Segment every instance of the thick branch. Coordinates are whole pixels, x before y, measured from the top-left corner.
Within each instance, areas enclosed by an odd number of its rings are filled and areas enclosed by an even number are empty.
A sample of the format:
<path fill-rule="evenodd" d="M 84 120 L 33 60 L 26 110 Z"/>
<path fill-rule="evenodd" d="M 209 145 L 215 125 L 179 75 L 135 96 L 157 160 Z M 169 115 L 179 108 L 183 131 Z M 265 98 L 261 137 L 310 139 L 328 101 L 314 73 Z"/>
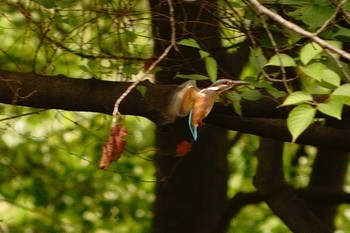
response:
<path fill-rule="evenodd" d="M 113 82 L 94 79 L 75 79 L 62 76 L 49 76 L 34 74 L 28 74 L 16 72 L 0 71 L 0 103 L 2 103 L 48 109 L 61 109 L 73 111 L 83 111 L 98 112 L 108 114 L 112 114 L 115 100 L 132 84 L 125 82 Z M 292 141 L 284 120 L 288 114 L 289 108 L 276 108 L 277 103 L 268 99 L 263 99 L 258 101 L 246 101 L 242 102 L 243 115 L 246 117 L 238 117 L 233 111 L 231 107 L 224 108 L 218 105 L 206 120 L 207 123 L 242 132 L 271 138 L 284 141 Z M 175 89 L 176 85 L 158 85 L 147 82 L 143 82 L 139 84 L 145 86 L 147 90 L 144 96 L 137 89 L 132 90 L 122 102 L 120 106 L 120 112 L 125 115 L 136 115 L 145 117 L 153 121 L 158 124 L 163 124 L 170 123 L 172 117 L 165 113 L 170 101 L 171 94 Z M 327 127 L 317 124 L 313 124 L 297 141 L 297 143 L 334 148 L 339 150 L 350 151 L 350 142 L 349 131 Z M 345 110 L 343 118 L 349 114 L 349 110 Z"/>
<path fill-rule="evenodd" d="M 282 157 L 283 149 L 283 143 L 264 138 L 260 138 L 260 146 L 258 154 L 258 161 L 256 175 L 254 179 L 254 184 L 260 194 L 264 195 L 264 200 L 270 208 L 289 228 L 292 232 L 301 233 L 316 233 L 327 232 L 318 218 L 312 212 L 303 201 L 298 198 L 290 186 L 285 182 L 284 178 Z"/>
<path fill-rule="evenodd" d="M 296 195 L 300 198 L 306 201 L 310 202 L 326 204 L 350 204 L 350 193 L 339 191 L 331 191 L 323 189 L 313 189 L 308 188 L 304 189 L 299 189 L 295 190 Z M 226 211 L 223 215 L 219 227 L 228 225 L 232 218 L 238 214 L 240 210 L 248 205 L 253 205 L 264 201 L 265 197 L 264 195 L 257 192 L 239 192 L 233 197 L 229 200 Z"/>
<path fill-rule="evenodd" d="M 206 122 L 229 129 L 241 132 L 265 137 L 275 139 L 275 140 L 291 142 L 292 139 L 287 127 L 285 119 L 259 118 L 241 117 L 215 114 L 212 114 L 207 120 Z M 338 129 L 325 126 L 321 124 L 312 124 L 296 141 L 297 143 L 311 145 L 318 147 L 326 147 L 346 151 L 350 151 L 350 130 Z"/>
<path fill-rule="evenodd" d="M 125 82 L 113 82 L 94 79 L 75 79 L 66 77 L 62 75 L 56 76 L 50 76 L 4 71 L 0 71 L 0 102 L 2 103 L 39 108 L 52 109 L 61 109 L 73 111 L 83 111 L 98 112 L 108 114 L 112 114 L 115 102 L 127 89 L 132 84 Z M 137 115 L 146 117 L 157 123 L 163 123 L 169 121 L 168 116 L 163 112 L 169 100 L 171 91 L 177 86 L 162 86 L 154 85 L 148 82 L 143 82 L 138 85 L 146 86 L 147 90 L 144 96 L 135 89 L 131 91 L 120 105 L 120 113 L 127 115 Z"/>

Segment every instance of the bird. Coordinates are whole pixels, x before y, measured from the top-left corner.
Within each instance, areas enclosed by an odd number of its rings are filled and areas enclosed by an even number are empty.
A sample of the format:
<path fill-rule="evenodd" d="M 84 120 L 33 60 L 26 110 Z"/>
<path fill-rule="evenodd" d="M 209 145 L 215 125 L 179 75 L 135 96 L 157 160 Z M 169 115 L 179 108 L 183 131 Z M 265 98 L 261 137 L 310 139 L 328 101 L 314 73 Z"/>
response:
<path fill-rule="evenodd" d="M 241 85 L 248 85 L 249 83 L 244 81 L 227 79 L 219 79 L 210 86 L 201 90 L 197 88 L 195 80 L 190 80 L 179 86 L 172 98 L 172 103 L 170 106 L 169 112 L 174 116 L 183 117 L 189 115 L 188 119 L 188 123 L 190 131 L 193 137 L 194 141 L 196 141 L 198 137 L 197 128 L 204 125 L 203 119 L 207 117 L 211 111 L 218 95 L 236 86 Z"/>

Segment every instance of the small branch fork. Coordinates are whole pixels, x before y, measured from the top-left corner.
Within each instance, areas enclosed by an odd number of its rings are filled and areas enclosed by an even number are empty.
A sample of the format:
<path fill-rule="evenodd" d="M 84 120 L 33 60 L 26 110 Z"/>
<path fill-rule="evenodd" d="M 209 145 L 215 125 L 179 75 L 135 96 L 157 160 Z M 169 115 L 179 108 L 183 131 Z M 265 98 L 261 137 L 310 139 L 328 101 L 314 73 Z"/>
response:
<path fill-rule="evenodd" d="M 304 36 L 315 42 L 325 49 L 335 53 L 346 59 L 350 61 L 350 54 L 345 51 L 334 46 L 328 43 L 324 40 L 317 36 L 317 33 L 313 33 L 305 30 L 297 25 L 289 21 L 288 21 L 279 15 L 270 10 L 265 7 L 257 0 L 247 0 L 247 3 L 259 13 L 262 14 L 266 15 L 278 23 L 300 35 Z"/>
<path fill-rule="evenodd" d="M 167 0 L 169 7 L 169 14 L 171 30 L 171 39 L 170 44 L 166 47 L 161 55 L 149 66 L 145 72 L 145 73 L 141 79 L 136 81 L 130 85 L 127 89 L 116 101 L 114 105 L 114 109 L 112 114 L 113 116 L 120 115 L 119 108 L 119 107 L 121 103 L 128 94 L 141 82 L 145 80 L 149 79 L 149 77 L 147 77 L 154 68 L 167 56 L 169 52 L 173 47 L 176 49 L 176 32 L 174 15 L 174 11 L 173 4 L 172 0 Z M 113 122 L 114 123 L 115 122 L 115 118 L 114 117 Z"/>

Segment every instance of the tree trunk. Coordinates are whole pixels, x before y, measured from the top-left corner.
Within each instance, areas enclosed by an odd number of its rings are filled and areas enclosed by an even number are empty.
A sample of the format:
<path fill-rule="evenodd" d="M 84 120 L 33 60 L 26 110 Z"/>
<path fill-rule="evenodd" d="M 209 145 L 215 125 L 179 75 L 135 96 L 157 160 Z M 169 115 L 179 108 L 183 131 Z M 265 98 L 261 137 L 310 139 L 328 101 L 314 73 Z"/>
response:
<path fill-rule="evenodd" d="M 218 233 L 216 229 L 227 203 L 227 181 L 228 177 L 226 156 L 231 146 L 224 129 L 208 125 L 200 128 L 198 141 L 193 143 L 191 152 L 183 157 L 176 157 L 176 149 L 180 142 L 184 140 L 190 141 L 190 135 L 186 119 L 181 119 L 173 125 L 164 127 L 158 127 L 157 134 L 157 142 L 156 167 L 159 181 L 156 186 L 156 194 L 153 229 L 153 233 L 197 233 Z M 153 32 L 155 39 L 155 56 L 160 56 L 170 43 L 172 30 L 169 18 L 169 2 L 173 3 L 176 28 L 176 40 L 178 41 L 184 38 L 193 38 L 210 52 L 210 48 L 219 48 L 221 44 L 217 23 L 214 16 L 216 8 L 216 1 L 197 1 L 192 3 L 183 1 L 157 1 L 151 0 L 151 5 L 153 21 Z M 177 72 L 184 74 L 206 74 L 205 65 L 196 48 L 178 45 L 176 49 L 171 50 L 161 64 L 163 68 L 157 75 L 157 82 L 162 83 L 177 83 L 180 81 L 172 79 Z"/>
<path fill-rule="evenodd" d="M 317 155 L 314 162 L 309 184 L 308 189 L 316 191 L 325 191 L 337 193 L 343 191 L 344 184 L 349 161 L 349 153 L 342 151 L 329 149 L 320 147 L 318 151 Z M 334 219 L 337 213 L 338 204 L 329 204 L 322 202 L 312 201 L 307 202 L 318 218 L 325 223 L 324 224 L 330 232 L 334 232 Z M 349 124 L 346 125 L 342 122 L 333 120 L 327 122 L 327 126 L 344 129 L 349 129 Z"/>
<path fill-rule="evenodd" d="M 179 141 L 183 140 L 184 136 L 188 134 L 185 120 L 175 124 L 173 128 L 163 129 L 159 129 L 157 133 L 157 144 L 158 152 L 156 156 L 156 163 L 158 178 L 159 181 L 156 186 L 156 199 L 154 213 L 153 233 L 176 233 L 180 232 L 185 233 L 214 233 L 220 220 L 222 212 L 226 207 L 227 181 L 228 177 L 226 156 L 230 147 L 224 130 L 213 126 L 206 126 L 200 134 L 199 140 L 194 144 L 191 152 L 184 157 L 176 157 L 175 150 Z"/>

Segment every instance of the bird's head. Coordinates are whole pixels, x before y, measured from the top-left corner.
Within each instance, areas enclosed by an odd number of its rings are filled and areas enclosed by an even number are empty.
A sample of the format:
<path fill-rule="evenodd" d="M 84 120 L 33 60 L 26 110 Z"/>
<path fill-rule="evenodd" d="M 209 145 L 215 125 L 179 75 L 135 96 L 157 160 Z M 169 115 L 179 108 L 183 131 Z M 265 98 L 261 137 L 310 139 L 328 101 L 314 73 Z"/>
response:
<path fill-rule="evenodd" d="M 250 83 L 243 81 L 238 80 L 224 79 L 219 79 L 206 89 L 208 91 L 213 91 L 217 93 L 221 93 L 222 92 L 230 89 L 236 86 L 241 85 L 247 85 Z"/>

